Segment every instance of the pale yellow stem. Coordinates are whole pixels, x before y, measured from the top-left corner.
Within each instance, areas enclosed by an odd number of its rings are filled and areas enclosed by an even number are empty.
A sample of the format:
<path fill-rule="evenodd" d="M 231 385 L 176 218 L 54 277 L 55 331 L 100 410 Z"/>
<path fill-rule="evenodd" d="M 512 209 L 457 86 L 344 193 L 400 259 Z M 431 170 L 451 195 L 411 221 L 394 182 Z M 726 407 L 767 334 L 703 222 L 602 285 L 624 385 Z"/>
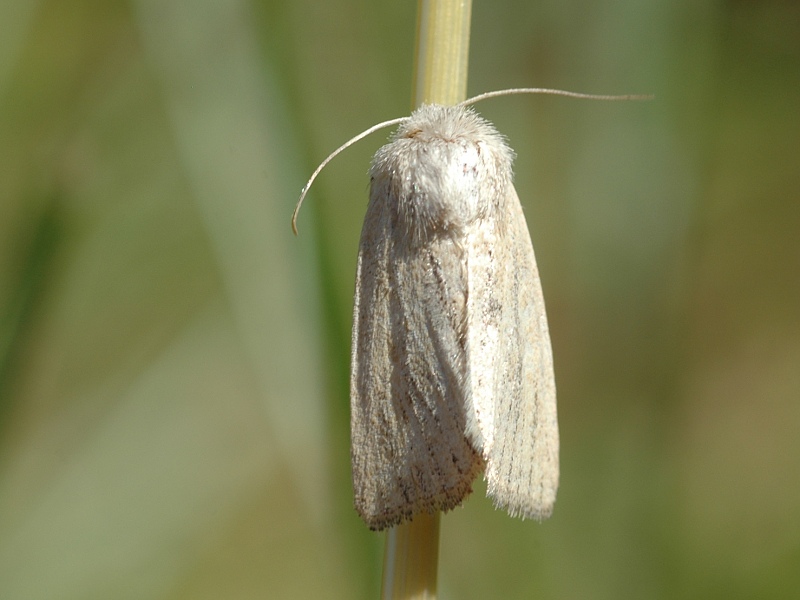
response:
<path fill-rule="evenodd" d="M 419 0 L 413 107 L 426 103 L 453 105 L 466 99 L 471 0 Z M 413 520 L 392 528 L 387 534 L 383 570 L 382 600 L 436 600 L 440 514 L 417 514 Z"/>
<path fill-rule="evenodd" d="M 452 105 L 466 99 L 469 41 L 471 10 L 471 0 L 419 0 L 418 8 L 417 37 L 415 64 L 416 71 L 414 93 L 414 108 L 423 103 L 433 103 Z"/>
<path fill-rule="evenodd" d="M 383 585 L 381 597 L 384 600 L 412 599 L 417 600 L 434 600 L 436 595 L 439 534 L 439 513 L 432 515 L 423 513 L 418 515 L 411 521 L 395 527 L 387 532 L 383 570 Z"/>

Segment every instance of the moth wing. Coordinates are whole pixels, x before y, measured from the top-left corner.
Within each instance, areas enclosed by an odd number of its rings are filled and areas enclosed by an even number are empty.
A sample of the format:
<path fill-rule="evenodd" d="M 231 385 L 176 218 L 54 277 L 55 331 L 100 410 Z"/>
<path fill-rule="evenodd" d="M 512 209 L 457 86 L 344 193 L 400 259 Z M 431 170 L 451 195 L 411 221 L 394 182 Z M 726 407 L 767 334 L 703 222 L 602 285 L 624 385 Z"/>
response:
<path fill-rule="evenodd" d="M 356 509 L 371 529 L 390 527 L 418 513 L 455 508 L 471 491 L 471 483 L 483 467 L 482 457 L 474 450 L 466 436 L 467 377 L 465 348 L 467 320 L 466 309 L 467 273 L 464 248 L 451 239 L 438 239 L 409 248 L 410 242 L 392 231 L 392 219 L 385 200 L 371 199 L 361 236 L 357 271 L 351 361 L 351 453 Z"/>
<path fill-rule="evenodd" d="M 478 448 L 482 448 L 486 464 L 487 492 L 497 507 L 505 509 L 513 516 L 540 519 L 550 516 L 555 500 L 559 477 L 559 441 L 552 353 L 541 285 L 529 232 L 516 191 L 509 185 L 509 193 L 499 212 L 475 227 L 469 239 L 469 287 L 470 291 L 468 352 L 472 394 L 468 423 L 470 437 Z"/>

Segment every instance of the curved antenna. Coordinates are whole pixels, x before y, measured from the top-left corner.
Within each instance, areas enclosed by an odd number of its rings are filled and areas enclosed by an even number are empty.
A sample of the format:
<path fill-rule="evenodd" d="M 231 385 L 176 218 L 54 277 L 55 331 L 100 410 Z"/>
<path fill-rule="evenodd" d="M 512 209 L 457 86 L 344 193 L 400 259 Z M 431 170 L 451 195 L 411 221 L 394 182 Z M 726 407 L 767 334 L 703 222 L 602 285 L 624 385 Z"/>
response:
<path fill-rule="evenodd" d="M 548 88 L 509 88 L 511 89 L 500 90 L 483 93 L 461 102 L 456 106 L 468 106 L 483 100 L 500 96 L 520 94 L 537 94 L 556 95 L 582 99 L 589 99 L 609 101 L 637 101 L 654 99 L 654 95 L 608 95 L 588 94 Z M 296 222 L 300 208 L 313 182 L 325 166 L 340 153 L 357 142 L 378 130 L 402 123 L 411 117 L 400 117 L 377 124 L 371 127 L 352 138 L 333 152 L 317 167 L 304 187 L 292 215 L 291 223 L 294 234 L 298 234 Z"/>
<path fill-rule="evenodd" d="M 409 117 L 400 117 L 377 124 L 371 127 L 352 138 L 337 149 L 332 153 L 317 167 L 304 187 L 292 215 L 291 223 L 294 234 L 298 235 L 296 223 L 298 214 L 304 199 L 312 184 L 323 168 L 336 156 L 350 146 L 378 130 L 395 125 L 397 125 L 409 119 Z"/>
<path fill-rule="evenodd" d="M 460 103 L 459 106 L 467 106 L 483 100 L 499 96 L 519 94 L 541 94 L 565 96 L 575 98 L 611 101 L 642 100 L 650 100 L 654 99 L 654 95 L 603 95 L 579 93 L 555 89 L 541 88 L 509 88 L 511 89 L 500 90 L 483 93 L 468 99 Z"/>

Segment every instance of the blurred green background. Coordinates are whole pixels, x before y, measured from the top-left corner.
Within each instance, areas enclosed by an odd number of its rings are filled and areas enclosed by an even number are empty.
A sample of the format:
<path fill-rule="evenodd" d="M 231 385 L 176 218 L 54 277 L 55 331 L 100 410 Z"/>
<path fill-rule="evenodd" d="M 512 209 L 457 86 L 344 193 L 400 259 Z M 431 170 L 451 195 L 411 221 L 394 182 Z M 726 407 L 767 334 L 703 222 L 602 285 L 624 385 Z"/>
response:
<path fill-rule="evenodd" d="M 347 386 L 352 295 L 358 238 L 366 204 L 368 160 L 387 135 L 377 134 L 338 157 L 319 178 L 299 218 L 300 238 L 293 238 L 288 221 L 299 191 L 312 169 L 336 146 L 375 122 L 409 113 L 416 3 L 357 1 L 5 1 L 0 4 L 0 598 L 7 600 L 72 599 L 375 598 L 379 588 L 382 536 L 368 532 L 351 507 Z M 516 187 L 526 209 L 543 279 L 555 354 L 562 446 L 562 482 L 554 517 L 542 524 L 513 520 L 492 508 L 481 483 L 468 503 L 442 519 L 440 582 L 441 598 L 791 598 L 800 587 L 800 7 L 795 2 L 474 0 L 469 93 L 516 86 L 543 86 L 597 93 L 655 93 L 654 103 L 608 103 L 522 96 L 487 101 L 477 108 L 507 134 L 517 153 Z"/>

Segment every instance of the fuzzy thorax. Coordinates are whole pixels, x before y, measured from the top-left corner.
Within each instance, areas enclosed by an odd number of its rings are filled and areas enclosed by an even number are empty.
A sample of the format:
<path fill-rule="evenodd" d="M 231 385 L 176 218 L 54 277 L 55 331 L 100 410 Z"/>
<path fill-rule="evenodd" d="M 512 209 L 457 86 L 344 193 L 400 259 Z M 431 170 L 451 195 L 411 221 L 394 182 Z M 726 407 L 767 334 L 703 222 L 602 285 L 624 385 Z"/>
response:
<path fill-rule="evenodd" d="M 406 241 L 423 243 L 439 235 L 460 236 L 470 224 L 496 210 L 502 211 L 508 186 L 512 185 L 511 177 L 514 154 L 496 129 L 470 109 L 460 106 L 422 105 L 401 125 L 388 144 L 379 149 L 375 156 L 370 170 L 371 184 L 371 201 L 382 200 L 388 202 L 394 224 L 404 235 Z"/>

